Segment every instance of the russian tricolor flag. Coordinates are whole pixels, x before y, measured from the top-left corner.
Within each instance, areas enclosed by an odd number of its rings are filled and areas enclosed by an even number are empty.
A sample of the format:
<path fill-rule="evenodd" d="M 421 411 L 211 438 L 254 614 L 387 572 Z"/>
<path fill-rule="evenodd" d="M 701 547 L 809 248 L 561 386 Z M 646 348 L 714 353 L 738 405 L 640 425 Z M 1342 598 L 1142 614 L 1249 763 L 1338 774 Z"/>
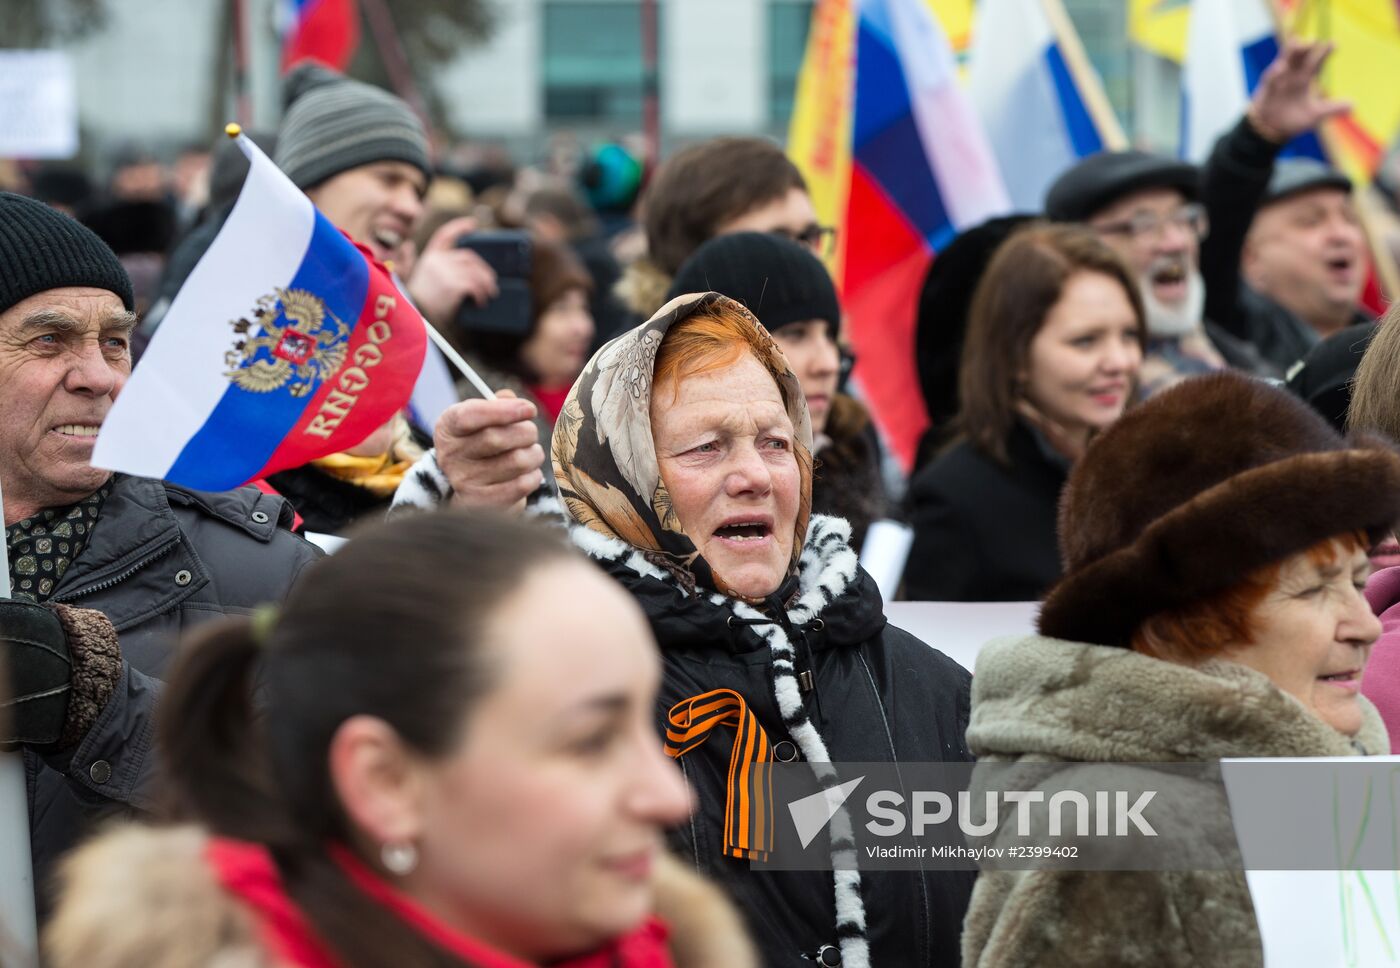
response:
<path fill-rule="evenodd" d="M 252 142 L 240 134 L 237 142 L 250 159 L 250 172 L 227 222 L 187 280 L 101 428 L 93 456 L 94 466 L 175 482 L 198 490 L 223 490 L 358 445 L 407 403 L 424 364 L 427 336 L 423 319 L 398 289 L 386 269 L 334 227 Z"/>
<path fill-rule="evenodd" d="M 347 68 L 358 44 L 359 34 L 358 12 L 354 0 L 282 0 L 283 40 L 281 69 L 284 73 L 303 59 L 312 59 L 342 72 Z"/>
<path fill-rule="evenodd" d="M 1236 124 L 1245 111 L 1260 78 L 1279 53 L 1275 21 L 1267 5 L 1270 0 L 1193 0 L 1190 12 L 1187 55 L 1183 76 L 1181 157 L 1200 163 L 1207 159 L 1217 139 Z M 1290 142 L 1282 154 L 1325 158 L 1318 136 L 1310 132 Z"/>
<path fill-rule="evenodd" d="M 1057 0 L 982 0 L 977 9 L 971 55 L 968 92 L 985 128 L 1015 209 L 1039 212 L 1049 183 L 1080 159 L 1107 148 L 1127 146 L 1114 120 L 1106 132 L 1095 120 L 1090 98 L 1098 97 L 1100 114 L 1108 108 L 1098 78 L 1081 55 L 1077 37 Z"/>
<path fill-rule="evenodd" d="M 909 467 L 927 419 L 913 359 L 914 329 L 919 289 L 933 256 L 962 230 L 1010 208 L 998 167 L 977 115 L 958 83 L 956 62 L 947 37 L 923 0 L 861 0 L 856 42 L 853 162 L 846 220 L 847 241 L 842 292 L 850 317 L 857 362 L 855 376 L 902 465 Z"/>

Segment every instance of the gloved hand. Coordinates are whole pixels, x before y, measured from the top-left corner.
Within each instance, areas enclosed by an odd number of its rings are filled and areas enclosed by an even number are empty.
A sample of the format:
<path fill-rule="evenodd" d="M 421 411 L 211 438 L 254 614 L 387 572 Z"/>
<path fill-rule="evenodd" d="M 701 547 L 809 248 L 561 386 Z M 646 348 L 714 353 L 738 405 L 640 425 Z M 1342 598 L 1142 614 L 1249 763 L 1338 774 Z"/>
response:
<path fill-rule="evenodd" d="M 121 673 L 121 657 L 116 630 L 101 612 L 53 603 L 46 606 L 0 598 L 0 747 L 26 746 L 44 754 L 76 747 L 92 726 L 114 690 Z"/>

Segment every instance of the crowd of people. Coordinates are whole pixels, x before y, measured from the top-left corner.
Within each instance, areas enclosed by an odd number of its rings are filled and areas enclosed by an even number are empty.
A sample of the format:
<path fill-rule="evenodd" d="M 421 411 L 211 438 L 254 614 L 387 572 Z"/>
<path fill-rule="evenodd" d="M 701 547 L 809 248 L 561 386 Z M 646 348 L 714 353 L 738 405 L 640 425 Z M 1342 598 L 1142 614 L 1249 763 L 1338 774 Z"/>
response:
<path fill-rule="evenodd" d="M 1289 42 L 1203 168 L 1141 151 L 1101 151 L 1059 175 L 1039 211 L 972 226 L 937 256 L 911 313 L 929 430 L 904 490 L 852 378 L 840 296 L 822 260 L 832 245 L 797 167 L 767 139 L 722 136 L 683 148 L 647 174 L 622 145 L 605 146 L 579 172 L 485 176 L 436 164 L 423 123 L 397 96 L 310 64 L 288 74 L 280 128 L 254 137 L 327 219 L 397 272 L 407 296 L 496 392 L 484 399 L 468 384 L 431 427 L 400 413 L 357 446 L 223 494 L 97 469 L 89 462 L 98 430 L 179 288 L 228 215 L 247 163 L 226 144 L 202 155 L 206 176 L 166 183 L 149 158 L 124 159 L 100 203 L 76 175 L 38 168 L 0 199 L 0 471 L 11 594 L 0 606 L 0 738 L 23 754 L 45 965 L 527 966 L 1262 965 L 1262 945 L 1243 871 L 861 870 L 848 816 L 835 812 L 826 870 L 775 870 L 758 863 L 773 846 L 747 778 L 764 763 L 805 763 L 829 791 L 846 763 L 1109 763 L 1387 754 L 1400 729 L 1400 576 L 1394 536 L 1400 505 L 1400 322 L 1373 319 L 1363 299 L 1370 259 L 1348 178 L 1319 162 L 1278 158 L 1285 144 L 1343 109 L 1315 91 L 1327 46 Z M 1037 636 L 988 644 L 972 672 L 887 620 L 884 599 L 858 557 L 874 522 L 907 519 L 915 535 L 899 593 L 911 601 L 1041 601 Z M 304 533 L 350 538 L 328 558 Z M 0 963 L 15 954 L 0 911 Z"/>

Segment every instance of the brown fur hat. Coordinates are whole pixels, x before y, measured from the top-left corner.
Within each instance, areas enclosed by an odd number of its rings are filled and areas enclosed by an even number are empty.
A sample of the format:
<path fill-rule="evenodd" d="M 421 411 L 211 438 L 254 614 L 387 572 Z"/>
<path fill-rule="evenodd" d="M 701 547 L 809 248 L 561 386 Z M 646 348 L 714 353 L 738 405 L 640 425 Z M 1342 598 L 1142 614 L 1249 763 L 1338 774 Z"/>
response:
<path fill-rule="evenodd" d="M 1065 576 L 1049 591 L 1039 618 L 1040 632 L 1050 637 L 1125 647 L 1139 624 L 1151 615 L 1227 589 L 1255 569 L 1298 553 L 1329 537 L 1360 529 L 1376 537 L 1400 519 L 1400 458 L 1379 437 L 1363 436 L 1345 440 L 1308 406 L 1287 393 L 1238 374 L 1226 372 L 1184 381 L 1129 412 L 1095 440 L 1071 473 L 1060 500 L 1059 537 Z"/>

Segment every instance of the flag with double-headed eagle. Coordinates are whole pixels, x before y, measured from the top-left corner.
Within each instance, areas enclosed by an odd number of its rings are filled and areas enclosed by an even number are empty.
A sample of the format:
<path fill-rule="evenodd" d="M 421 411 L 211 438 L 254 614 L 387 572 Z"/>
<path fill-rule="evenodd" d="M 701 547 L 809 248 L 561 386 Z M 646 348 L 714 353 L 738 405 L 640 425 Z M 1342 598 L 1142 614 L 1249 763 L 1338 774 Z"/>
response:
<path fill-rule="evenodd" d="M 239 132 L 236 141 L 250 160 L 250 172 L 225 224 L 186 282 L 101 427 L 92 460 L 97 467 L 166 480 L 200 490 L 223 490 L 359 445 L 407 404 L 425 362 L 426 324 L 381 263 L 330 223 L 257 146 Z"/>

